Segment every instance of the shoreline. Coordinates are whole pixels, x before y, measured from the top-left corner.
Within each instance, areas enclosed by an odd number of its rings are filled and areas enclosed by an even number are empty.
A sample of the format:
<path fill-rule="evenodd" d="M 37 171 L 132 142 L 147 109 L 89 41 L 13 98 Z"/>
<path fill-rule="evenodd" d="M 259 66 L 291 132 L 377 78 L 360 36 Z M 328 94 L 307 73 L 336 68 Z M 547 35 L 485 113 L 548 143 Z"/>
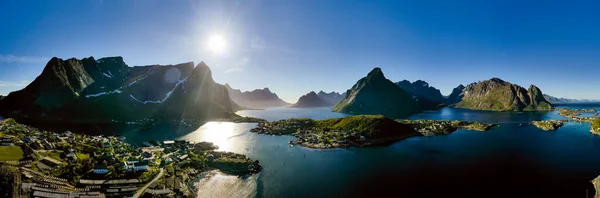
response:
<path fill-rule="evenodd" d="M 287 135 L 297 137 L 294 141 L 289 142 L 290 145 L 298 145 L 309 148 L 318 149 L 348 148 L 353 146 L 358 147 L 379 146 L 391 144 L 411 137 L 420 136 L 427 136 L 448 135 L 458 130 L 487 131 L 498 124 L 489 124 L 478 122 L 470 122 L 455 120 L 451 121 L 441 120 L 389 120 L 388 124 L 396 125 L 402 128 L 396 129 L 386 129 L 387 132 L 383 131 L 379 132 L 384 134 L 376 135 L 367 135 L 365 131 L 345 130 L 326 130 L 326 128 L 332 126 L 313 126 L 315 121 L 311 119 L 296 119 L 292 119 L 260 123 L 254 128 L 250 130 L 250 132 L 269 135 Z"/>

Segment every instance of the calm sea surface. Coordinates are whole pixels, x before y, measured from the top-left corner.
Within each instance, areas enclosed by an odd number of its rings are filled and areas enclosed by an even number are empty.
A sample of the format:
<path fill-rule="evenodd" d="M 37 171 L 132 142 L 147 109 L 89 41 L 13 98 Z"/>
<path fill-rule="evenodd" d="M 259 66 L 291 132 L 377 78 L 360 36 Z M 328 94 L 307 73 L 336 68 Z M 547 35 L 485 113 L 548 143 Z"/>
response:
<path fill-rule="evenodd" d="M 288 136 L 272 136 L 247 132 L 256 124 L 245 124 L 210 122 L 199 127 L 184 127 L 158 126 L 149 130 L 125 129 L 120 132 L 131 143 L 137 144 L 149 140 L 178 139 L 215 142 L 221 150 L 241 153 L 258 160 L 265 167 L 262 173 L 245 178 L 239 178 L 218 172 L 209 172 L 191 183 L 197 188 L 199 197 L 381 197 L 385 196 L 404 197 L 584 197 L 593 195 L 595 191 L 589 181 L 600 174 L 600 136 L 591 134 L 587 123 L 568 123 L 558 130 L 549 132 L 543 131 L 527 124 L 534 120 L 563 119 L 557 112 L 528 112 L 520 113 L 475 111 L 460 109 L 445 108 L 437 111 L 429 111 L 414 115 L 408 119 L 464 120 L 497 123 L 501 125 L 487 132 L 461 130 L 446 136 L 424 137 L 414 137 L 386 146 L 379 147 L 321 150 L 298 147 L 291 147 L 286 143 L 295 138 Z M 298 109 L 290 108 L 273 108 L 275 109 L 239 111 L 238 115 L 264 118 L 270 121 L 295 117 L 306 117 L 317 119 L 347 116 L 324 108 Z M 574 108 L 598 108 L 598 104 L 585 106 L 568 106 Z"/>

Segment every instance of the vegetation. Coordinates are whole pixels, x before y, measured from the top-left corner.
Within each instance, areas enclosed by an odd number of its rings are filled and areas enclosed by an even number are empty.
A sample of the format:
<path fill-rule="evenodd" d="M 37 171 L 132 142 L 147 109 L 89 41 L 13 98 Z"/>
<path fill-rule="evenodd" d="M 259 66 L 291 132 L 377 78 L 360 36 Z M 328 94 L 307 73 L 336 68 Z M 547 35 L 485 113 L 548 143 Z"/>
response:
<path fill-rule="evenodd" d="M 16 170 L 18 169 L 8 166 L 0 166 L 0 178 L 2 178 L 0 181 L 0 197 L 13 197 L 14 181 L 13 177 L 20 173 Z"/>
<path fill-rule="evenodd" d="M 541 129 L 547 131 L 555 130 L 562 126 L 564 123 L 564 121 L 558 120 L 550 120 L 546 121 L 533 121 L 532 124 Z"/>
<path fill-rule="evenodd" d="M 598 111 L 594 109 L 578 109 L 564 108 L 560 108 L 559 111 L 559 115 L 569 118 L 575 118 L 580 116 L 582 112 L 583 113 L 595 113 Z"/>
<path fill-rule="evenodd" d="M 472 122 L 462 121 L 454 120 L 456 121 L 434 120 L 398 120 L 398 122 L 410 125 L 417 131 L 421 133 L 425 136 L 444 135 L 451 133 L 459 129 L 465 129 L 477 131 L 486 131 L 490 129 L 494 124 L 487 124 L 479 122 Z"/>
<path fill-rule="evenodd" d="M 375 68 L 365 77 L 360 79 L 352 88 L 348 90 L 343 100 L 338 104 L 333 107 L 333 111 L 354 114 L 384 115 L 389 117 L 402 118 L 421 111 L 420 104 L 407 92 L 386 78 L 380 68 Z"/>
<path fill-rule="evenodd" d="M 75 154 L 78 159 L 84 160 L 89 158 L 90 157 L 89 154 L 82 153 L 80 152 L 76 152 Z"/>
<path fill-rule="evenodd" d="M 23 157 L 24 152 L 23 151 L 19 146 L 0 146 L 0 161 L 14 161 L 21 160 Z"/>
<path fill-rule="evenodd" d="M 600 133 L 600 118 L 593 118 L 591 121 L 591 131 L 593 132 Z"/>
<path fill-rule="evenodd" d="M 497 78 L 491 78 L 493 79 L 470 84 L 464 90 L 465 95 L 461 101 L 454 106 L 456 107 L 461 108 L 496 111 L 545 111 L 550 110 L 553 108 L 551 104 L 544 99 L 541 90 L 532 84 L 527 90 L 521 86 L 509 83 Z"/>

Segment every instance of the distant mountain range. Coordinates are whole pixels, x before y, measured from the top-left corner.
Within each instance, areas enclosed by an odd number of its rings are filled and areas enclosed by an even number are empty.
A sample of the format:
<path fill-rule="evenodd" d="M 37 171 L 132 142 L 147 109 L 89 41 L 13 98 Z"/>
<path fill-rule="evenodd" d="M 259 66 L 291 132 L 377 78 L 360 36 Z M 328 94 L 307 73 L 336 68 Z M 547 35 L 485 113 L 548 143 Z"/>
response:
<path fill-rule="evenodd" d="M 558 98 L 545 94 L 543 94 L 543 97 L 548 101 L 551 103 L 555 104 L 566 103 L 580 103 L 595 102 L 599 102 L 599 100 L 578 99 Z"/>
<path fill-rule="evenodd" d="M 0 115 L 7 117 L 24 118 L 33 120 L 87 123 L 104 123 L 108 122 L 155 119 L 195 119 L 206 120 L 236 116 L 234 112 L 243 108 L 262 108 L 291 105 L 266 88 L 243 92 L 228 85 L 223 86 L 213 81 L 210 69 L 203 61 L 196 66 L 191 62 L 174 65 L 127 66 L 122 57 L 109 57 L 96 60 L 92 57 L 79 60 L 74 58 L 65 60 L 54 57 L 48 63 L 40 75 L 24 89 L 0 97 Z M 412 82 L 405 80 L 394 83 L 386 78 L 380 68 L 375 68 L 356 82 L 354 86 L 343 93 L 321 91 L 317 93 L 313 91 L 301 97 L 292 107 L 314 107 L 333 106 L 333 111 L 355 114 L 379 114 L 395 118 L 405 117 L 423 110 L 439 108 L 450 105 L 460 108 L 500 111 L 526 111 L 549 110 L 553 108 L 551 103 L 592 102 L 591 100 L 577 100 L 560 98 L 544 95 L 538 87 L 532 85 L 527 89 L 504 81 L 498 78 L 472 83 L 466 86 L 458 85 L 449 96 L 443 96 L 439 90 L 422 80 Z"/>
<path fill-rule="evenodd" d="M 291 105 L 284 101 L 277 96 L 277 94 L 273 93 L 267 88 L 260 89 L 256 89 L 252 91 L 247 91 L 243 92 L 240 90 L 231 88 L 229 84 L 224 84 L 231 98 L 235 103 L 247 108 L 259 109 L 271 107 L 287 106 Z"/>
<path fill-rule="evenodd" d="M 175 65 L 155 65 L 130 67 L 124 62 L 122 57 L 109 57 L 96 60 L 92 57 L 86 58 L 80 60 L 73 58 L 65 60 L 54 57 L 47 64 L 42 72 L 36 79 L 23 89 L 11 93 L 0 101 L 0 115 L 8 117 L 24 118 L 43 121 L 84 122 L 99 123 L 110 122 L 114 120 L 123 121 L 139 120 L 151 118 L 156 119 L 209 119 L 236 116 L 233 112 L 241 107 L 231 101 L 227 90 L 224 86 L 214 82 L 210 69 L 204 62 L 199 63 L 195 68 L 192 62 Z"/>
<path fill-rule="evenodd" d="M 553 108 L 550 102 L 545 100 L 540 89 L 534 85 L 531 85 L 527 90 L 519 86 L 502 80 L 498 78 L 491 78 L 493 79 L 478 82 L 467 85 L 463 91 L 464 96 L 460 102 L 455 105 L 455 107 L 481 110 L 504 111 L 525 111 L 550 110 Z"/>
<path fill-rule="evenodd" d="M 313 91 L 312 91 L 307 94 L 300 97 L 297 103 L 293 104 L 292 107 L 301 108 L 320 107 L 331 106 L 335 105 L 340 102 L 343 98 L 345 94 L 345 93 L 339 94 L 341 93 L 333 92 L 327 93 L 323 91 L 319 91 L 318 94 Z"/>
<path fill-rule="evenodd" d="M 375 68 L 365 77 L 360 79 L 352 88 L 347 91 L 343 100 L 335 106 L 333 107 L 333 111 L 354 114 L 379 114 L 396 118 L 409 116 L 410 115 L 421 111 L 421 105 L 413 98 L 411 94 L 401 88 L 391 81 L 386 78 L 380 68 Z"/>

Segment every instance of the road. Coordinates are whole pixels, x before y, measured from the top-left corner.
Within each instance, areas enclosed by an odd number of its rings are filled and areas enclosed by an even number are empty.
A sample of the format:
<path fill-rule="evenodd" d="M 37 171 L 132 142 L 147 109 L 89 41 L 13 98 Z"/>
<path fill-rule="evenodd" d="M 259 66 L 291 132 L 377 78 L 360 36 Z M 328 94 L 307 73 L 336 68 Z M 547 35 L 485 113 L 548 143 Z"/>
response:
<path fill-rule="evenodd" d="M 149 182 L 137 191 L 136 194 L 134 194 L 133 198 L 137 198 L 141 196 L 144 192 L 148 186 L 160 178 L 161 178 L 164 172 L 164 169 L 162 168 L 160 168 L 160 171 L 154 179 Z"/>

